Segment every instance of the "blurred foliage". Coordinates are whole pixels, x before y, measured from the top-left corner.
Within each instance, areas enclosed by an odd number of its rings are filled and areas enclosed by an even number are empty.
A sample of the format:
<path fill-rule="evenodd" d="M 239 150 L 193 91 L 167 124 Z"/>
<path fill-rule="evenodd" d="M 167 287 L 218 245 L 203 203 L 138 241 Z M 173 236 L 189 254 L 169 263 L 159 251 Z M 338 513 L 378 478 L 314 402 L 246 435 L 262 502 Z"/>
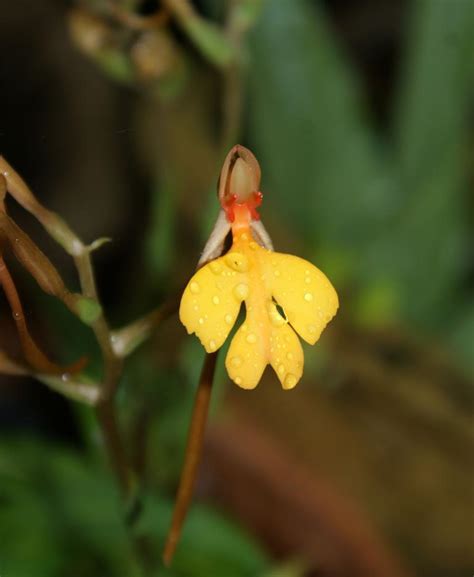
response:
<path fill-rule="evenodd" d="M 0 541 L 2 548 L 0 568 L 3 574 L 15 577 L 40 577 L 98 575 L 139 575 L 138 568 L 131 564 L 131 557 L 126 532 L 118 512 L 118 498 L 107 475 L 84 455 L 50 443 L 22 439 L 8 439 L 0 443 Z M 192 512 L 171 570 L 156 570 L 156 575 L 196 577 L 262 575 L 269 568 L 267 560 L 242 532 L 220 515 L 204 506 L 195 506 Z M 137 535 L 146 534 L 152 536 L 154 559 L 160 555 L 172 509 L 172 501 L 157 494 L 145 498 L 145 512 L 135 530 Z M 12 451 L 16 457 L 12 463 Z"/>

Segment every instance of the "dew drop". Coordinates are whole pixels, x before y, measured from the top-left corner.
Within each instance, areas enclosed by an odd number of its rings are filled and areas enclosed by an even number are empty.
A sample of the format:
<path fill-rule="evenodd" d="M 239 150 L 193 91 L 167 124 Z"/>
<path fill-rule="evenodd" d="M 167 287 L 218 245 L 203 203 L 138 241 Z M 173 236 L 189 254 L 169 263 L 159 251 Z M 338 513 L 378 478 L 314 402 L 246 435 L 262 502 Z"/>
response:
<path fill-rule="evenodd" d="M 311 302 L 313 299 L 313 294 L 308 292 L 306 294 L 305 292 L 304 298 L 306 302 Z"/>
<path fill-rule="evenodd" d="M 276 313 L 271 315 L 270 318 L 272 324 L 277 327 L 283 326 L 287 321 L 276 312 Z"/>
<path fill-rule="evenodd" d="M 310 276 L 306 276 L 305 278 L 305 282 L 306 284 L 310 284 L 311 282 L 311 278 Z"/>
<path fill-rule="evenodd" d="M 318 317 L 322 319 L 323 317 L 323 312 L 319 309 L 317 312 Z"/>
<path fill-rule="evenodd" d="M 248 285 L 244 283 L 240 283 L 234 287 L 234 296 L 240 301 L 246 299 L 248 295 L 249 291 Z"/>
<path fill-rule="evenodd" d="M 238 356 L 236 356 L 231 358 L 231 365 L 236 368 L 240 367 L 243 363 L 242 358 Z"/>
<path fill-rule="evenodd" d="M 233 321 L 233 318 L 231 314 L 227 314 L 225 317 L 225 322 L 229 325 L 231 325 Z"/>
<path fill-rule="evenodd" d="M 237 376 L 237 377 L 234 378 L 234 382 L 238 385 L 241 385 L 242 381 L 242 379 L 241 378 Z"/>
<path fill-rule="evenodd" d="M 203 325 L 205 321 L 203 317 L 200 317 L 198 321 L 200 325 Z"/>
<path fill-rule="evenodd" d="M 216 343 L 214 340 L 210 340 L 208 344 L 208 347 L 211 352 L 214 352 L 216 349 L 217 348 Z"/>
<path fill-rule="evenodd" d="M 308 325 L 307 328 L 310 334 L 316 334 L 317 330 L 317 327 L 314 325 Z"/>
<path fill-rule="evenodd" d="M 296 376 L 290 373 L 287 375 L 284 380 L 284 384 L 283 385 L 285 389 L 290 389 L 294 387 L 297 384 L 298 380 Z"/>
<path fill-rule="evenodd" d="M 228 266 L 235 271 L 240 272 L 246 272 L 248 269 L 248 261 L 247 257 L 243 254 L 238 252 L 230 252 L 225 257 L 225 261 Z"/>
<path fill-rule="evenodd" d="M 268 312 L 270 319 L 271 323 L 276 327 L 279 327 L 287 323 L 287 319 L 284 318 L 279 312 L 277 308 L 274 303 L 270 303 L 268 308 Z"/>
<path fill-rule="evenodd" d="M 287 359 L 291 361 L 291 359 L 292 361 L 294 357 L 292 353 L 290 352 L 288 352 L 286 356 Z"/>
<path fill-rule="evenodd" d="M 222 270 L 221 264 L 220 263 L 215 261 L 211 261 L 210 266 L 209 264 L 211 271 L 215 274 L 220 274 L 220 273 Z"/>
<path fill-rule="evenodd" d="M 190 291 L 194 294 L 196 294 L 200 292 L 200 287 L 198 283 L 193 281 L 190 285 Z"/>
<path fill-rule="evenodd" d="M 198 305 L 194 305 L 193 308 L 193 310 L 197 312 L 199 310 L 199 306 Z"/>
<path fill-rule="evenodd" d="M 280 277 L 281 273 L 280 270 L 276 269 L 274 271 L 274 276 L 276 277 Z"/>
<path fill-rule="evenodd" d="M 255 334 L 253 333 L 249 333 L 246 338 L 246 341 L 251 344 L 253 344 L 257 342 L 257 338 Z"/>
<path fill-rule="evenodd" d="M 250 249 L 252 250 L 256 250 L 258 246 L 259 245 L 255 242 L 251 242 L 249 245 Z"/>
<path fill-rule="evenodd" d="M 216 296 L 218 295 L 214 296 L 212 300 L 213 304 L 218 305 L 220 302 L 220 300 L 218 296 Z"/>
<path fill-rule="evenodd" d="M 285 366 L 282 364 L 281 363 L 278 367 L 278 373 L 282 375 L 283 373 L 284 375 L 285 370 Z"/>

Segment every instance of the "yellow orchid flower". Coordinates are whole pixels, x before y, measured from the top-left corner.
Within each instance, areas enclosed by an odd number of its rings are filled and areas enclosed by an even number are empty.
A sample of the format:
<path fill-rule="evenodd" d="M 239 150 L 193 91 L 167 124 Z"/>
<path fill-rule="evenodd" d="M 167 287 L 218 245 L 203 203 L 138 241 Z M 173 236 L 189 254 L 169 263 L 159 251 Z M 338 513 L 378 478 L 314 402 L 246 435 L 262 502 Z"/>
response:
<path fill-rule="evenodd" d="M 219 195 L 222 209 L 215 228 L 200 260 L 200 267 L 185 288 L 180 305 L 180 318 L 189 333 L 195 333 L 208 353 L 215 352 L 223 345 L 237 319 L 242 302 L 245 302 L 246 318 L 232 339 L 226 359 L 226 368 L 231 379 L 242 388 L 251 389 L 256 387 L 268 363 L 272 365 L 284 389 L 292 389 L 303 374 L 304 356 L 297 333 L 309 344 L 315 344 L 327 324 L 334 316 L 338 308 L 337 293 L 325 275 L 312 264 L 296 256 L 275 252 L 256 210 L 261 202 L 259 165 L 252 153 L 238 144 L 228 154 L 220 176 Z M 218 258 L 213 258 L 221 253 L 225 238 L 231 231 L 233 242 L 230 250 Z"/>

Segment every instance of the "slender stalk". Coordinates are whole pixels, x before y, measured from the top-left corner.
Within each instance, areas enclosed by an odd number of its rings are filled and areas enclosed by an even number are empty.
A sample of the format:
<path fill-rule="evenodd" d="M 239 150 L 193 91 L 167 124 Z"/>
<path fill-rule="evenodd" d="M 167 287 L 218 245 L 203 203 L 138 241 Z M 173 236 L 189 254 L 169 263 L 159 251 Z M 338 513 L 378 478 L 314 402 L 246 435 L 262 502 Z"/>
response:
<path fill-rule="evenodd" d="M 210 354 L 206 355 L 194 403 L 185 454 L 185 459 L 180 480 L 171 524 L 164 549 L 163 558 L 165 565 L 170 565 L 181 533 L 182 528 L 192 497 L 199 464 L 201 459 L 205 429 L 218 352 Z"/>
<path fill-rule="evenodd" d="M 92 328 L 96 337 L 102 353 L 104 364 L 104 372 L 103 385 L 96 409 L 96 414 L 104 441 L 104 446 L 121 491 L 124 498 L 129 498 L 131 491 L 131 484 L 129 463 L 119 427 L 115 409 L 115 396 L 123 367 L 123 360 L 115 354 L 112 345 L 111 333 L 106 319 L 102 311 L 97 319 L 92 323 Z M 85 246 L 75 258 L 76 267 L 78 271 L 82 290 L 84 295 L 99 302 L 95 279 L 90 256 L 90 252 Z"/>
<path fill-rule="evenodd" d="M 159 307 L 137 320 L 119 330 L 113 332 L 111 339 L 114 352 L 118 357 L 126 357 L 142 344 L 156 329 L 163 321 L 178 311 L 182 290 L 180 292 L 163 303 Z"/>

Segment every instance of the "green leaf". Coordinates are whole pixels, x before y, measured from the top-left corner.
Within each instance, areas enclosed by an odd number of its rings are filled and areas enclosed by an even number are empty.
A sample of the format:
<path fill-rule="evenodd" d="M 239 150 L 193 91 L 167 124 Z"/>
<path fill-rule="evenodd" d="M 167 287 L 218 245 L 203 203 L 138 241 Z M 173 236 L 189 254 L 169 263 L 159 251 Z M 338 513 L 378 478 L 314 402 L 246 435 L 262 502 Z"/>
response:
<path fill-rule="evenodd" d="M 396 137 L 396 156 L 399 172 L 399 193 L 401 208 L 393 232 L 392 255 L 400 282 L 407 316 L 425 324 L 442 326 L 446 322 L 452 300 L 467 265 L 468 195 L 468 161 L 469 115 L 472 104 L 472 81 L 474 74 L 474 2 L 436 2 L 424 0 L 413 4 L 412 31 L 406 58 L 404 81 L 401 87 L 395 127 Z"/>
<path fill-rule="evenodd" d="M 266 2 L 262 16 L 252 36 L 250 83 L 251 140 L 262 166 L 263 190 L 268 192 L 267 199 L 292 226 L 302 228 L 307 239 L 315 242 L 319 239 L 354 250 L 365 243 L 386 211 L 386 184 L 383 178 L 383 158 L 376 150 L 362 106 L 360 90 L 348 64 L 345 60 L 331 33 L 323 11 L 304 0 Z"/>

